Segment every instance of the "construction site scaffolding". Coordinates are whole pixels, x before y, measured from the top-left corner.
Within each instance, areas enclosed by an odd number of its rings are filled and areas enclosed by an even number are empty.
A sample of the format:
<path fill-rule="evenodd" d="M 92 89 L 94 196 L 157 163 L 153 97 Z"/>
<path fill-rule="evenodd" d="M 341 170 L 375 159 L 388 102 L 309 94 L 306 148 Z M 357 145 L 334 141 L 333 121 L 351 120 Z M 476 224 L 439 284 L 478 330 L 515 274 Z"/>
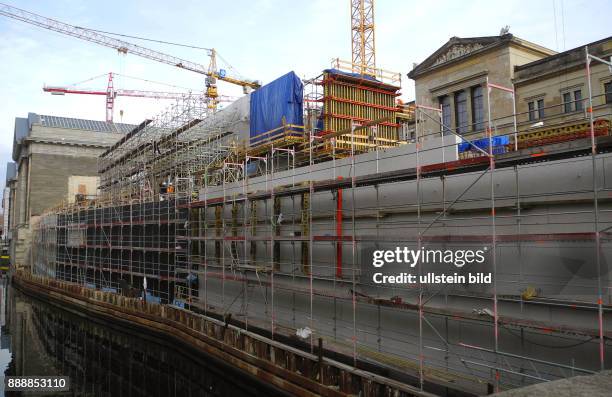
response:
<path fill-rule="evenodd" d="M 354 367 L 368 362 L 398 370 L 424 391 L 436 387 L 494 391 L 601 370 L 610 364 L 611 281 L 603 259 L 611 250 L 612 207 L 601 196 L 610 194 L 599 182 L 603 171 L 600 156 L 609 149 L 611 113 L 603 108 L 595 119 L 593 108 L 605 103 L 605 97 L 591 95 L 589 64 L 594 61 L 609 63 L 590 55 L 585 49 L 586 75 L 589 83 L 584 118 L 536 130 L 520 120 L 527 114 L 498 115 L 491 105 L 490 90 L 505 91 L 515 107 L 515 90 L 486 80 L 487 115 L 483 136 L 469 137 L 442 122 L 442 109 L 414 103 L 397 111 L 410 114 L 415 134 L 406 140 L 387 130 L 381 139 L 378 128 L 398 122 L 393 114 L 379 118 L 354 116 L 333 131 L 322 134 L 318 121 L 326 111 L 322 105 L 332 93 L 321 92 L 321 78 L 307 83 L 305 126 L 283 126 L 287 133 L 253 147 L 213 120 L 202 98 L 184 98 L 154 119 L 145 121 L 100 157 L 101 197 L 51 210 L 36 225 L 33 252 L 34 272 L 86 285 L 125 293 L 144 287 L 147 298 L 235 321 L 245 327 L 269 331 L 272 337 L 300 337 L 314 352 L 316 344 L 350 358 Z M 439 286 L 418 283 L 412 286 L 372 285 L 371 250 L 395 246 L 486 249 L 492 280 L 491 287 Z M 555 161 L 583 162 L 588 154 L 592 176 L 590 189 L 547 191 L 521 185 L 522 174 Z M 571 284 L 573 293 L 563 293 L 566 281 L 552 274 L 547 279 L 534 277 L 530 258 L 535 250 L 555 252 L 561 246 L 579 251 L 596 272 Z M 534 203 L 548 201 L 557 195 L 580 199 L 580 208 L 559 207 L 540 212 Z M 425 119 L 438 124 L 438 131 L 423 130 Z M 419 276 L 426 276 L 426 263 L 416 263 Z M 546 108 L 552 121 L 561 106 Z M 541 316 L 553 312 L 558 320 Z"/>

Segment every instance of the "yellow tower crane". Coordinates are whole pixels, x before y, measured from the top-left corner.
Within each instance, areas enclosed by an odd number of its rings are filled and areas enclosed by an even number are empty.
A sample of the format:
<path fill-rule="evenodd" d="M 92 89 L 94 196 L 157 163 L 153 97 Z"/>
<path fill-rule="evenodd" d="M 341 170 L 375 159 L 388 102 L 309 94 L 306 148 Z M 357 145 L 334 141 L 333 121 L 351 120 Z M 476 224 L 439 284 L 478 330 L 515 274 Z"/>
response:
<path fill-rule="evenodd" d="M 374 0 L 350 0 L 351 6 L 351 26 L 352 48 L 352 68 L 354 73 L 358 73 L 364 75 L 376 76 L 375 34 L 374 15 Z"/>
<path fill-rule="evenodd" d="M 336 58 L 332 60 L 332 67 L 337 69 L 354 73 L 364 76 L 370 76 L 380 81 L 394 85 L 401 86 L 401 76 L 399 73 L 381 69 L 376 67 L 375 27 L 374 18 L 374 0 L 350 0 L 351 30 L 351 43 L 352 57 L 350 62 Z"/>

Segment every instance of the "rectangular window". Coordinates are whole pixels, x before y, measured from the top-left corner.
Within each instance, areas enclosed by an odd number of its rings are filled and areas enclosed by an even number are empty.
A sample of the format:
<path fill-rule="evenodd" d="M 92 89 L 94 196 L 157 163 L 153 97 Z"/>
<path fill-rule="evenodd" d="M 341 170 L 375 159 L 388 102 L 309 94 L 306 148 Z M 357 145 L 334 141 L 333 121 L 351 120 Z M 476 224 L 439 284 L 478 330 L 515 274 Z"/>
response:
<path fill-rule="evenodd" d="M 543 99 L 539 99 L 537 102 L 538 113 L 538 117 L 539 119 L 543 119 L 544 117 L 544 101 Z"/>
<path fill-rule="evenodd" d="M 451 134 L 450 128 L 452 128 L 451 123 L 451 113 L 450 96 L 444 96 L 439 99 L 442 109 L 442 122 L 444 127 L 443 131 L 443 135 L 447 135 Z"/>
<path fill-rule="evenodd" d="M 461 91 L 455 94 L 455 110 L 457 129 L 457 133 L 462 134 L 467 132 L 468 121 L 467 102 L 467 96 L 466 91 Z"/>
<path fill-rule="evenodd" d="M 483 91 L 481 86 L 477 86 L 472 89 L 472 113 L 474 130 L 477 131 L 484 129 L 484 120 L 483 97 Z"/>
<path fill-rule="evenodd" d="M 612 103 L 612 81 L 604 84 L 605 92 L 605 102 L 608 104 Z"/>
<path fill-rule="evenodd" d="M 569 92 L 563 94 L 563 99 L 564 113 L 568 113 L 572 112 L 571 94 Z"/>
<path fill-rule="evenodd" d="M 528 111 L 529 109 L 528 115 L 529 121 L 534 121 L 536 117 L 535 110 L 535 101 L 534 103 L 533 101 L 528 103 Z"/>
<path fill-rule="evenodd" d="M 575 109 L 576 111 L 580 111 L 583 109 L 583 105 L 582 98 L 581 90 L 576 90 L 575 92 L 574 90 Z"/>

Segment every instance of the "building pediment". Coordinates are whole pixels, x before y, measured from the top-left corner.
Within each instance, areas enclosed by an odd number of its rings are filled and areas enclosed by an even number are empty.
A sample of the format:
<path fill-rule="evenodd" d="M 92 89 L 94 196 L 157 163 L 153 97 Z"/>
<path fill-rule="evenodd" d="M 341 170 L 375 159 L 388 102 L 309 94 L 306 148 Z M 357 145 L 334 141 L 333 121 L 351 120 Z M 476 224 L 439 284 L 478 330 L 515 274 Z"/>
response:
<path fill-rule="evenodd" d="M 473 55 L 479 54 L 497 47 L 512 44 L 545 57 L 556 54 L 554 51 L 516 37 L 509 33 L 506 33 L 499 36 L 491 36 L 464 38 L 456 37 L 452 37 L 441 47 L 429 56 L 421 63 L 415 66 L 412 71 L 408 73 L 408 77 L 415 79 L 419 76 L 434 70 L 437 70 L 446 66 L 460 61 Z"/>
<path fill-rule="evenodd" d="M 484 45 L 480 43 L 468 43 L 466 44 L 455 44 L 450 47 L 447 51 L 436 58 L 432 61 L 432 66 L 436 66 L 450 61 L 478 50 L 484 47 Z"/>
<path fill-rule="evenodd" d="M 513 37 L 510 33 L 502 36 L 494 36 L 466 38 L 453 37 L 446 43 L 426 59 L 422 63 L 418 65 L 409 73 L 409 77 L 413 78 L 418 75 L 425 73 L 432 69 L 435 69 L 443 65 L 451 63 L 459 59 L 484 50 L 512 40 Z"/>

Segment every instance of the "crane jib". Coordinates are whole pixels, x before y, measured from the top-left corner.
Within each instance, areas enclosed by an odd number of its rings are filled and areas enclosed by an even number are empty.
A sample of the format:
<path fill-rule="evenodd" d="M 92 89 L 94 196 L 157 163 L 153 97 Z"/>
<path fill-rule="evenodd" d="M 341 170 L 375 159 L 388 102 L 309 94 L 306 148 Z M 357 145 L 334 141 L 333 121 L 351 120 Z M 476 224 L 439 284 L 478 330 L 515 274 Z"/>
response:
<path fill-rule="evenodd" d="M 203 65 L 176 57 L 157 51 L 153 50 L 105 35 L 93 30 L 82 27 L 72 25 L 52 19 L 15 7 L 0 2 L 0 15 L 43 28 L 115 49 L 119 52 L 125 54 L 130 53 L 145 58 L 177 67 L 197 73 L 218 78 L 232 84 L 254 88 L 258 88 L 259 84 L 257 82 L 233 78 L 225 75 L 225 70 L 219 71 L 215 68 L 211 70 Z"/>

